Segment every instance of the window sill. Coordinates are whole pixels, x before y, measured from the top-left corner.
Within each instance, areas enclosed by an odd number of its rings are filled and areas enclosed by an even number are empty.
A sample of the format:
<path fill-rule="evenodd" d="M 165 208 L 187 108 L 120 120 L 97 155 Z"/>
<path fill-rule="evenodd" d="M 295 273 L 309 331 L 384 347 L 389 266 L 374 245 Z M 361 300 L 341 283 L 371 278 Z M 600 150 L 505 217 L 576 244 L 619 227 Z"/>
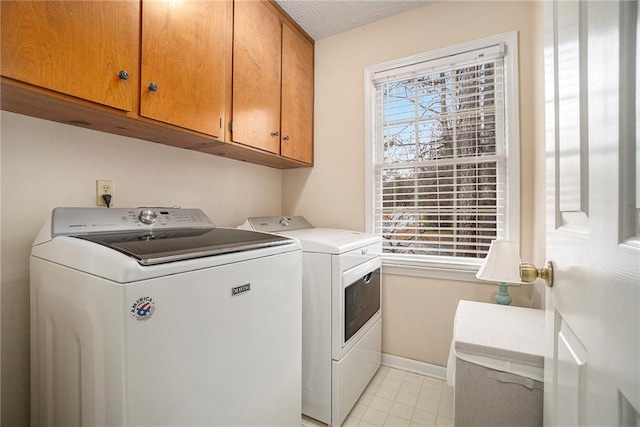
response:
<path fill-rule="evenodd" d="M 495 284 L 491 282 L 476 279 L 476 274 L 480 268 L 482 262 L 474 263 L 446 262 L 433 260 L 429 261 L 405 260 L 400 261 L 394 258 L 385 258 L 383 254 L 382 261 L 382 273 L 403 276 L 423 277 L 433 279 L 437 279 L 454 280 L 466 282 L 472 282 L 480 284 Z"/>
<path fill-rule="evenodd" d="M 476 282 L 480 281 L 475 277 L 480 265 L 459 265 L 455 266 L 431 265 L 413 265 L 399 264 L 393 261 L 385 261 L 383 257 L 382 273 L 386 274 L 410 276 L 461 281 Z"/>

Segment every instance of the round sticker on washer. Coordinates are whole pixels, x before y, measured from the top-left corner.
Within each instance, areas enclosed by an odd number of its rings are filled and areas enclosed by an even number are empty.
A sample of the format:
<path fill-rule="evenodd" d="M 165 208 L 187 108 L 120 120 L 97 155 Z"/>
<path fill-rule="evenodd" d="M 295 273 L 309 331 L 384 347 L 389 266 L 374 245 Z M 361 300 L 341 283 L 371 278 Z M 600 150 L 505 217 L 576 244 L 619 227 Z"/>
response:
<path fill-rule="evenodd" d="M 147 320 L 151 318 L 155 310 L 155 305 L 151 297 L 139 297 L 133 304 L 131 309 L 132 317 L 137 320 L 142 321 Z"/>

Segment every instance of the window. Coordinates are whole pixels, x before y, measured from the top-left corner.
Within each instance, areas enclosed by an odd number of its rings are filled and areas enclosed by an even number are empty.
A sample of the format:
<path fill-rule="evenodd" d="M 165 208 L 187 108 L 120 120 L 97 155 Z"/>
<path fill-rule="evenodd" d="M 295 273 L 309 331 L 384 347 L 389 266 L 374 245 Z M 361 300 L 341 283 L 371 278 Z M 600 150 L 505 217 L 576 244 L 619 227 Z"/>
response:
<path fill-rule="evenodd" d="M 383 259 L 386 271 L 454 278 L 472 278 L 488 251 L 491 241 L 497 238 L 518 239 L 519 181 L 517 79 L 517 34 L 509 33 L 482 40 L 367 68 L 365 75 L 368 137 L 367 164 L 367 226 L 369 231 L 383 236 Z"/>

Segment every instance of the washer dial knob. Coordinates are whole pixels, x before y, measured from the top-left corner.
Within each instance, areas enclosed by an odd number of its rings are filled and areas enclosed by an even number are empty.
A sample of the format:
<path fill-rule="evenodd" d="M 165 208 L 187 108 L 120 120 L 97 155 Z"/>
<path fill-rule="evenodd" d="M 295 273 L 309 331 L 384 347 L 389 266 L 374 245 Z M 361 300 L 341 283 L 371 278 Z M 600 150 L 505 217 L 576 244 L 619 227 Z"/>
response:
<path fill-rule="evenodd" d="M 145 224 L 152 224 L 155 222 L 157 214 L 152 210 L 144 210 L 142 211 L 141 211 L 138 217 L 141 222 Z"/>
<path fill-rule="evenodd" d="M 287 227 L 291 224 L 290 223 L 287 218 L 284 217 L 280 219 L 279 223 L 284 227 Z"/>

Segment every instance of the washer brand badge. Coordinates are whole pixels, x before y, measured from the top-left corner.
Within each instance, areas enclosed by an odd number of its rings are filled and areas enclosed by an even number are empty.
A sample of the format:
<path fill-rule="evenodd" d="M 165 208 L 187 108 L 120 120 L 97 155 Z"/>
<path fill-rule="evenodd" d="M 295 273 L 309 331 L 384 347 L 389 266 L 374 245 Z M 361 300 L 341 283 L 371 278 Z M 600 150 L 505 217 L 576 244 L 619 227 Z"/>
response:
<path fill-rule="evenodd" d="M 250 284 L 246 284 L 244 285 L 232 288 L 232 296 L 236 296 L 237 295 L 245 292 L 250 291 Z"/>
<path fill-rule="evenodd" d="M 141 297 L 136 300 L 132 306 L 131 311 L 133 318 L 140 321 L 144 321 L 151 318 L 155 310 L 155 305 L 151 297 Z"/>

